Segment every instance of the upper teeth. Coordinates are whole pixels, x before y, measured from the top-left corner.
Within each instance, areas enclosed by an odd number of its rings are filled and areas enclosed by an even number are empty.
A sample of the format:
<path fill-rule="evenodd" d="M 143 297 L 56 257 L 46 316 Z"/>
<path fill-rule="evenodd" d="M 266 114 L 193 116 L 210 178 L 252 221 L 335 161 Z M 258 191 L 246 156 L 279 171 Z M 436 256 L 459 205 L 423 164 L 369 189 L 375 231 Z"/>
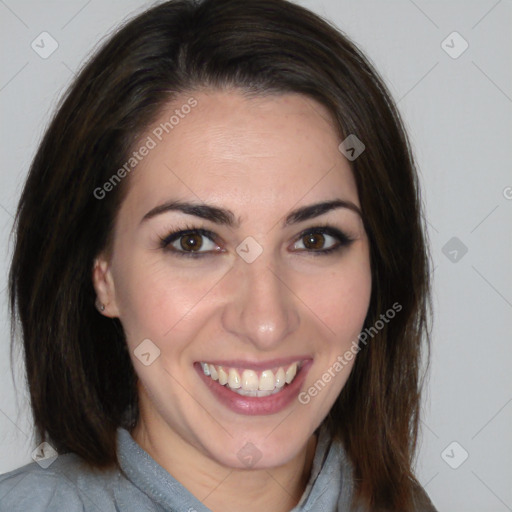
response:
<path fill-rule="evenodd" d="M 294 362 L 285 371 L 282 366 L 274 370 L 270 369 L 262 371 L 260 376 L 256 371 L 249 369 L 244 369 L 241 374 L 236 368 L 229 368 L 206 363 L 202 362 L 201 364 L 204 374 L 219 382 L 222 386 L 227 384 L 231 389 L 253 392 L 264 391 L 269 392 L 278 390 L 286 384 L 290 384 L 294 378 L 300 365 L 300 362 Z M 262 394 L 258 393 L 253 396 L 263 396 L 271 393 Z"/>

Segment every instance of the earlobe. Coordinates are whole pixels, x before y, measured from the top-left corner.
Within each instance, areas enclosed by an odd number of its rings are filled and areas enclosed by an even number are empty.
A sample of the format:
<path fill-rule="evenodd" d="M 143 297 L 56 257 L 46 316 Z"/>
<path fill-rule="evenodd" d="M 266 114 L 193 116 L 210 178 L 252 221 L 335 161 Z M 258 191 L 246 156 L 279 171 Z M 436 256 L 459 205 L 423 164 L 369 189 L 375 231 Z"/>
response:
<path fill-rule="evenodd" d="M 102 315 L 113 318 L 115 317 L 119 317 L 119 313 L 116 302 L 114 281 L 112 275 L 110 263 L 102 255 L 101 257 L 96 258 L 93 265 L 92 274 L 93 285 L 95 289 L 97 297 L 96 302 L 96 307 Z"/>

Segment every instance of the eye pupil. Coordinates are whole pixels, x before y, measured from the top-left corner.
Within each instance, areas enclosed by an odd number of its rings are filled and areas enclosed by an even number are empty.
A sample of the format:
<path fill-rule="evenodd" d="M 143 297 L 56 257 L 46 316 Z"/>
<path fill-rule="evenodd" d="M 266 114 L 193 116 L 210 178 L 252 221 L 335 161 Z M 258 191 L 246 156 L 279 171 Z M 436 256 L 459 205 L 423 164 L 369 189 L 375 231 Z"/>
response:
<path fill-rule="evenodd" d="M 311 249 L 318 249 L 323 247 L 324 242 L 324 238 L 323 234 L 319 233 L 311 233 L 313 234 L 309 234 L 304 237 L 304 244 L 306 248 Z"/>
<path fill-rule="evenodd" d="M 201 235 L 197 234 L 190 234 L 184 235 L 181 239 L 180 244 L 182 249 L 186 251 L 196 251 L 201 248 L 202 244 L 202 239 Z"/>

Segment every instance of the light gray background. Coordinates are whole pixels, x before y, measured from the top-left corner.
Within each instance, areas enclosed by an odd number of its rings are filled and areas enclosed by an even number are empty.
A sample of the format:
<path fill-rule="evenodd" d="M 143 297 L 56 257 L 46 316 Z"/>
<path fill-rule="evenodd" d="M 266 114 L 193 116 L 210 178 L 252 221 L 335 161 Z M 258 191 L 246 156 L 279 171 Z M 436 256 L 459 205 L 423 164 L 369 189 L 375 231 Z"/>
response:
<path fill-rule="evenodd" d="M 512 386 L 511 382 L 512 334 L 512 149 L 512 4 L 510 0 L 448 1 L 406 0 L 311 0 L 299 2 L 334 22 L 364 49 L 388 83 L 404 117 L 421 171 L 433 262 L 435 323 L 431 372 L 425 400 L 422 438 L 417 467 L 419 478 L 440 511 L 489 512 L 512 511 Z M 0 223 L 1 246 L 4 250 L 0 278 L 1 301 L 0 382 L 0 473 L 31 461 L 30 454 L 34 448 L 26 387 L 18 378 L 16 395 L 12 380 L 9 353 L 10 340 L 5 289 L 11 245 L 9 235 L 22 183 L 42 133 L 60 97 L 84 59 L 121 20 L 145 9 L 150 3 L 136 0 L 111 1 L 87 0 L 54 1 L 0 0 L 1 52 L 0 104 L 1 112 Z M 42 59 L 30 46 L 43 30 L 49 32 L 60 46 L 48 59 Z M 455 30 L 470 44 L 467 50 L 454 60 L 440 45 Z M 461 50 L 463 41 L 452 36 L 445 43 L 452 55 Z M 458 247 L 442 248 L 454 236 L 469 249 L 464 256 Z M 470 456 L 456 469 L 449 467 L 460 464 L 466 451 Z"/>

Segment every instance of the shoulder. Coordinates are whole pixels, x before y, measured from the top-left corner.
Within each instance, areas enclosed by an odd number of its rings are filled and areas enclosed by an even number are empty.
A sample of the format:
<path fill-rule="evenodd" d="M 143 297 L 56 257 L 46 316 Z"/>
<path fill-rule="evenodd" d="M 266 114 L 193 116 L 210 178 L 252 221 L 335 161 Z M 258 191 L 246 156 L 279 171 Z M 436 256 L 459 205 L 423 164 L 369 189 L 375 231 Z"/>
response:
<path fill-rule="evenodd" d="M 84 508 L 80 495 L 73 481 L 72 475 L 74 468 L 70 461 L 61 461 L 65 458 L 70 458 L 62 454 L 51 466 L 45 469 L 34 462 L 4 474 L 0 476 L 0 512 L 16 512 L 27 511 L 40 512 L 64 510 L 71 512 L 82 512 Z M 71 479 L 68 479 L 67 473 L 71 473 Z"/>
<path fill-rule="evenodd" d="M 333 438 L 333 446 L 336 451 L 337 459 L 331 458 L 331 464 L 341 464 L 343 481 L 342 491 L 339 502 L 339 510 L 350 510 L 354 512 L 367 512 L 361 505 L 356 505 L 352 503 L 354 491 L 354 480 L 353 465 L 346 451 L 343 442 L 339 439 Z M 438 512 L 434 506 L 427 493 L 417 481 L 413 482 L 412 508 L 410 512 Z"/>
<path fill-rule="evenodd" d="M 437 510 L 434 506 L 425 490 L 418 484 L 415 489 L 414 500 L 414 512 L 437 512 Z"/>
<path fill-rule="evenodd" d="M 34 462 L 4 474 L 0 475 L 0 512 L 24 512 L 28 510 L 32 512 L 55 512 L 65 510 L 69 512 L 87 512 L 95 509 L 99 506 L 101 511 L 109 512 L 113 503 L 110 483 L 116 479 L 116 471 L 111 471 L 97 474 L 88 469 L 81 459 L 73 454 L 64 454 L 58 456 L 49 467 L 45 468 Z"/>

